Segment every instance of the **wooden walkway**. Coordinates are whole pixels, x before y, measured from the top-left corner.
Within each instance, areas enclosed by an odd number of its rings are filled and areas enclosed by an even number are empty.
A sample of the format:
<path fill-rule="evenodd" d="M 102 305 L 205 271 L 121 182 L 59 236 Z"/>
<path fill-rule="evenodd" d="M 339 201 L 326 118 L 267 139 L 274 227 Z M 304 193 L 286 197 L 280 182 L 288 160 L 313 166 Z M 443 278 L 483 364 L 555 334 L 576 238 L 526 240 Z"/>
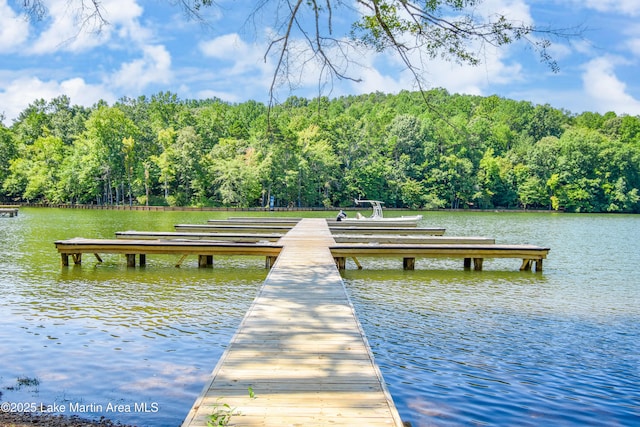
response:
<path fill-rule="evenodd" d="M 304 219 L 279 242 L 284 246 L 281 253 L 226 351 L 214 370 L 208 383 L 184 421 L 183 427 L 205 426 L 216 405 L 226 404 L 235 409 L 230 426 L 390 426 L 401 427 L 402 423 L 370 350 L 346 292 L 329 247 L 335 244 L 325 219 Z M 249 398 L 248 387 L 253 389 L 256 398 Z"/>
<path fill-rule="evenodd" d="M 198 255 L 200 267 L 212 267 L 214 255 L 226 255 L 266 256 L 265 265 L 269 269 L 281 251 L 281 245 L 270 243 L 214 242 L 203 240 L 141 240 L 73 238 L 54 242 L 60 255 L 63 266 L 69 266 L 69 257 L 73 258 L 74 264 L 78 265 L 82 263 L 82 253 L 94 254 L 98 262 L 102 262 L 100 253 L 122 254 L 126 255 L 128 267 L 136 267 L 136 255 L 139 255 L 139 265 L 146 265 L 146 255 L 153 254 L 182 255 L 176 266 L 180 266 L 188 255 Z"/>
<path fill-rule="evenodd" d="M 387 226 L 383 225 L 366 227 L 362 226 L 358 227 L 346 226 L 335 226 L 329 225 L 330 229 L 334 235 L 338 234 L 342 235 L 347 234 L 353 234 L 365 236 L 375 236 L 383 234 L 390 234 L 404 236 L 416 235 L 421 236 L 427 236 L 431 235 L 436 236 L 440 236 L 444 235 L 446 230 L 443 228 L 422 228 L 415 228 L 403 227 Z"/>
<path fill-rule="evenodd" d="M 530 271 L 534 263 L 535 270 L 541 273 L 544 260 L 551 249 L 532 245 L 479 244 L 475 243 L 432 243 L 426 244 L 337 244 L 330 247 L 339 269 L 345 269 L 347 257 L 402 257 L 404 270 L 414 270 L 416 258 L 464 258 L 464 269 L 470 269 L 473 261 L 473 270 L 482 270 L 484 258 L 518 258 L 523 260 L 519 270 L 524 271 Z"/>
<path fill-rule="evenodd" d="M 264 233 L 268 234 L 279 233 L 283 235 L 290 231 L 294 226 L 272 225 L 249 225 L 231 224 L 227 225 L 215 224 L 177 224 L 173 228 L 179 232 L 197 232 L 220 233 Z"/>
<path fill-rule="evenodd" d="M 195 240 L 218 241 L 246 242 L 277 241 L 282 237 L 282 233 L 266 234 L 236 233 L 217 233 L 195 232 L 158 232 L 136 231 L 131 230 L 127 231 L 116 232 L 116 238 L 121 239 L 146 240 Z"/>

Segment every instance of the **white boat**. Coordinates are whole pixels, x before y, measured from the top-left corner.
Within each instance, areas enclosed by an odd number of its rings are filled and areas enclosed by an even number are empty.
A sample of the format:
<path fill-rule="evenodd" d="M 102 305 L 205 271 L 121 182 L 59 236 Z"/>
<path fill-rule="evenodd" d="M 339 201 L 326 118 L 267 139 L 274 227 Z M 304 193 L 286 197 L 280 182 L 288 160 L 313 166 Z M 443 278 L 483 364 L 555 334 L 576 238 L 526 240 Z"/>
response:
<path fill-rule="evenodd" d="M 371 216 L 367 217 L 362 215 L 358 212 L 355 218 L 344 217 L 340 220 L 335 222 L 346 222 L 348 226 L 356 223 L 359 225 L 364 223 L 373 224 L 382 222 L 385 223 L 398 223 L 399 225 L 416 226 L 418 221 L 422 219 L 422 215 L 403 216 L 392 218 L 384 218 L 382 207 L 384 202 L 373 200 L 366 200 L 354 199 L 355 203 L 359 205 L 367 203 L 371 205 L 373 211 Z"/>

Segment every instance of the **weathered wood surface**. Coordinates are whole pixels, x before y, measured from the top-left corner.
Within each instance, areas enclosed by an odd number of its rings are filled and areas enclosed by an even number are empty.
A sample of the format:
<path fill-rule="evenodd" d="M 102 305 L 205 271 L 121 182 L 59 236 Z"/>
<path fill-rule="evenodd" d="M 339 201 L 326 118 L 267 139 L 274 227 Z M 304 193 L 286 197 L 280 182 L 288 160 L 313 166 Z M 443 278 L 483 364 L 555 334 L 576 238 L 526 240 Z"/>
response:
<path fill-rule="evenodd" d="M 279 222 L 283 221 L 287 222 L 294 221 L 297 223 L 303 219 L 300 217 L 271 217 L 258 216 L 254 217 L 228 217 L 228 220 L 233 221 L 247 221 L 270 222 Z"/>
<path fill-rule="evenodd" d="M 530 270 L 533 262 L 536 266 L 536 271 L 542 271 L 542 263 L 550 250 L 549 248 L 530 245 L 478 244 L 425 244 L 419 245 L 401 244 L 379 244 L 375 245 L 359 244 L 335 244 L 330 249 L 340 270 L 345 268 L 345 259 L 349 257 L 402 257 L 404 269 L 414 269 L 415 258 L 465 258 L 464 267 L 469 269 L 472 260 L 475 270 L 481 270 L 484 258 L 517 258 L 523 260 L 520 270 Z"/>
<path fill-rule="evenodd" d="M 266 226 L 274 225 L 285 226 L 291 228 L 296 225 L 299 221 L 299 219 L 278 218 L 262 217 L 255 217 L 257 218 L 243 219 L 234 219 L 220 220 L 212 219 L 207 221 L 207 224 L 212 225 L 230 226 L 238 225 L 245 226 L 268 225 Z"/>
<path fill-rule="evenodd" d="M 116 232 L 116 238 L 121 239 L 148 240 L 197 240 L 216 241 L 251 242 L 270 241 L 275 242 L 282 237 L 282 233 L 272 234 L 229 233 L 184 232 L 159 232 L 137 231 L 130 230 L 124 231 Z"/>
<path fill-rule="evenodd" d="M 371 236 L 383 234 L 402 235 L 444 235 L 446 230 L 443 228 L 432 227 L 420 228 L 397 227 L 393 226 L 386 227 L 382 226 L 358 227 L 354 227 L 347 225 L 336 225 L 330 227 L 331 232 L 335 234 L 355 234 L 367 236 L 371 235 Z"/>
<path fill-rule="evenodd" d="M 206 224 L 178 224 L 173 226 L 176 231 L 189 232 L 227 233 L 264 233 L 269 234 L 278 233 L 283 235 L 292 229 L 292 226 L 274 225 L 228 225 Z"/>
<path fill-rule="evenodd" d="M 393 235 L 389 234 L 367 235 L 334 234 L 333 236 L 336 243 L 356 243 L 379 244 L 384 244 L 388 243 L 393 244 L 495 244 L 495 239 L 486 237 L 444 236 L 440 236 L 402 235 Z"/>
<path fill-rule="evenodd" d="M 213 372 L 210 379 L 185 420 L 183 427 L 207 426 L 207 418 L 214 410 L 214 405 L 227 404 L 238 413 L 232 417 L 230 426 L 403 426 L 373 358 L 328 247 L 334 242 L 324 220 L 305 219 L 281 240 L 282 252 L 228 347 Z M 255 392 L 255 400 L 248 396 L 248 386 Z"/>

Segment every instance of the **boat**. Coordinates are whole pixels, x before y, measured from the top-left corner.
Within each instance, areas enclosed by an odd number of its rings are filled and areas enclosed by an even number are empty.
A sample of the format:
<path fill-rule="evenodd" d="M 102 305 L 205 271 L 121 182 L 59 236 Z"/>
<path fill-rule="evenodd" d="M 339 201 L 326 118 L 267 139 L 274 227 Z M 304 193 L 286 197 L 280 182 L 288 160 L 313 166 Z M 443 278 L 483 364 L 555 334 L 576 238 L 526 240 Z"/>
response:
<path fill-rule="evenodd" d="M 345 225 L 360 225 L 369 224 L 373 225 L 383 223 L 386 225 L 390 225 L 394 224 L 406 226 L 417 226 L 417 222 L 422 219 L 422 215 L 403 216 L 391 218 L 384 218 L 382 206 L 385 202 L 374 200 L 367 200 L 355 199 L 354 202 L 358 205 L 369 204 L 373 210 L 372 215 L 368 217 L 364 216 L 358 212 L 355 218 L 351 218 L 344 214 L 340 220 L 336 220 L 335 223 L 345 222 Z"/>

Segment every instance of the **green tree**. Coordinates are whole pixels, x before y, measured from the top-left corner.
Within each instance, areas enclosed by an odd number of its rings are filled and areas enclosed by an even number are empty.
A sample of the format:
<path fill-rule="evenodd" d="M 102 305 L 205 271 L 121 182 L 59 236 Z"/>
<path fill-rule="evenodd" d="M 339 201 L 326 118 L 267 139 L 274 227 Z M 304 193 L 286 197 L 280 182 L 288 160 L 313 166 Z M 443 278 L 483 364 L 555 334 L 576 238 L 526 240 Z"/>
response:
<path fill-rule="evenodd" d="M 261 187 L 260 182 L 261 166 L 259 156 L 255 149 L 242 140 L 230 139 L 222 139 L 208 155 L 209 173 L 213 180 L 215 192 L 224 206 L 245 207 L 254 206 L 261 195 Z"/>
<path fill-rule="evenodd" d="M 127 155 L 128 150 L 125 146 L 125 141 L 135 140 L 139 133 L 139 129 L 120 109 L 113 107 L 100 106 L 91 114 L 86 123 L 86 131 L 79 137 L 83 144 L 90 148 L 91 155 L 95 157 L 95 161 L 90 161 L 89 164 L 101 164 L 100 176 L 95 177 L 104 187 L 103 197 L 102 201 L 111 204 L 125 203 L 125 186 L 129 173 L 127 169 L 128 164 Z"/>
<path fill-rule="evenodd" d="M 22 190 L 22 197 L 28 200 L 36 201 L 55 202 L 60 202 L 57 192 L 57 184 L 59 180 L 59 170 L 64 157 L 64 144 L 62 139 L 52 136 L 38 138 L 32 145 L 24 146 L 19 160 L 11 163 L 10 171 L 14 178 L 15 182 L 20 182 L 25 186 Z"/>
<path fill-rule="evenodd" d="M 2 115 L 0 115 L 0 164 L 5 165 L 0 168 L 0 188 L 3 188 L 5 181 L 9 175 L 10 172 L 8 167 L 17 155 L 17 150 L 15 138 L 12 132 L 2 124 Z"/>
<path fill-rule="evenodd" d="M 208 196 L 207 189 L 209 185 L 206 178 L 204 169 L 203 160 L 205 154 L 202 138 L 196 132 L 194 127 L 188 126 L 177 132 L 175 144 L 169 155 L 167 160 L 174 165 L 177 187 L 173 203 L 179 206 L 193 204 L 199 205 L 206 204 Z"/>

